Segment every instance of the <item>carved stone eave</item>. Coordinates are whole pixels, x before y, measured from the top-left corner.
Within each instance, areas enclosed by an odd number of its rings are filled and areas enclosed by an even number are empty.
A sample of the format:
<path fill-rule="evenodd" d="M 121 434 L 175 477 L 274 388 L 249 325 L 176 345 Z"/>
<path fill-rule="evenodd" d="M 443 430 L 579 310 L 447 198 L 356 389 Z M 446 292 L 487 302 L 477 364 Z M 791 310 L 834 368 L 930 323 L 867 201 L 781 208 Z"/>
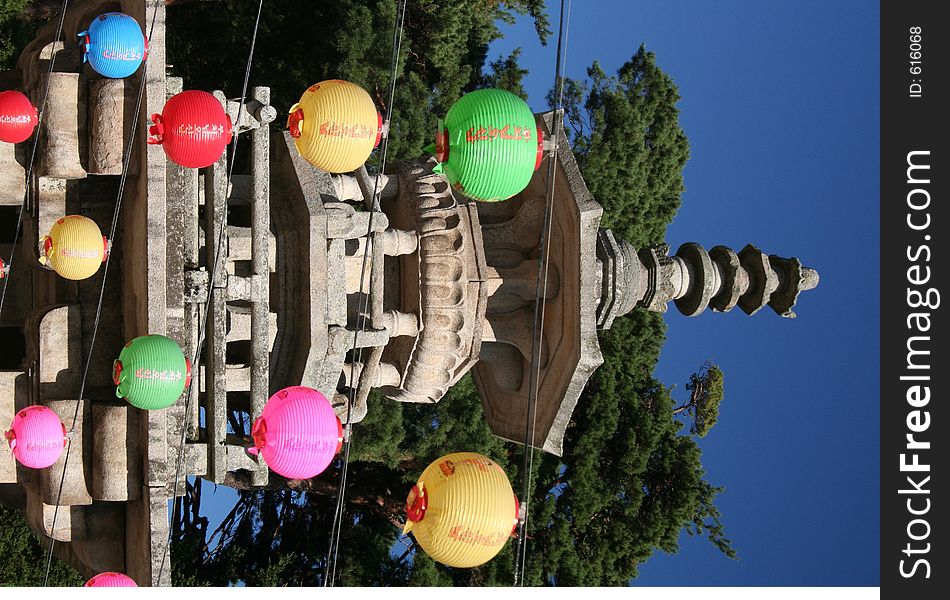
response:
<path fill-rule="evenodd" d="M 553 219 L 550 242 L 552 275 L 557 274 L 558 294 L 547 301 L 541 353 L 542 361 L 536 408 L 536 425 L 532 445 L 552 454 L 562 455 L 565 431 L 589 377 L 603 361 L 597 337 L 596 312 L 600 295 L 601 266 L 596 257 L 597 236 L 603 209 L 593 199 L 583 179 L 562 128 L 558 142 L 558 164 L 556 169 Z M 473 369 L 473 377 L 480 394 L 488 423 L 496 435 L 519 443 L 524 441 L 531 359 L 510 345 L 497 342 L 484 342 L 480 359 Z M 543 220 L 549 157 L 543 161 L 526 189 L 508 202 L 495 204 L 480 203 L 479 208 L 488 263 L 493 264 L 492 253 L 521 251 L 535 265 Z M 551 137 L 554 112 L 536 115 L 546 137 Z M 513 368 L 510 362 L 519 358 L 522 366 Z M 524 224 L 534 224 L 531 230 L 524 229 Z M 532 307 L 521 308 L 531 315 Z"/>

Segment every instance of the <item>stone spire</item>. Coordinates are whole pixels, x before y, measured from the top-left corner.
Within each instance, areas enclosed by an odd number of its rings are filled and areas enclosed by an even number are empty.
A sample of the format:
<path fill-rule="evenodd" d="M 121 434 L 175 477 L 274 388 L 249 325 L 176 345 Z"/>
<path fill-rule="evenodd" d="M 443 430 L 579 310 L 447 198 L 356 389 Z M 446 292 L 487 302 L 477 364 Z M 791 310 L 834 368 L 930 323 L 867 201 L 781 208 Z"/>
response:
<path fill-rule="evenodd" d="M 726 246 L 715 246 L 708 252 L 700 245 L 690 242 L 681 245 L 673 256 L 668 256 L 669 248 L 665 244 L 637 251 L 626 240 L 617 240 L 610 230 L 600 229 L 597 242 L 597 256 L 602 268 L 601 296 L 597 312 L 597 324 L 600 329 L 609 329 L 614 319 L 638 307 L 657 312 L 665 312 L 667 303 L 672 300 L 681 314 L 694 317 L 709 307 L 718 312 L 728 312 L 737 305 L 747 314 L 752 315 L 767 305 L 782 317 L 792 318 L 796 316 L 792 310 L 800 293 L 818 286 L 819 277 L 815 270 L 803 266 L 798 259 L 767 255 L 749 243 L 738 254 Z"/>

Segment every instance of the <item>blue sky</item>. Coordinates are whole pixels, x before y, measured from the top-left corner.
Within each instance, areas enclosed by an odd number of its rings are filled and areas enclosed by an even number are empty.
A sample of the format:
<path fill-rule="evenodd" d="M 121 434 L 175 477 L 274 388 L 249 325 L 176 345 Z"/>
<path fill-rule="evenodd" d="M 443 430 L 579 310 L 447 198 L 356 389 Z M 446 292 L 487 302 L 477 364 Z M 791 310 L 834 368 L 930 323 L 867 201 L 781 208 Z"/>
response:
<path fill-rule="evenodd" d="M 691 144 L 682 206 L 666 237 L 673 251 L 686 240 L 738 249 L 751 242 L 767 253 L 797 257 L 820 272 L 820 286 L 801 296 L 795 320 L 782 319 L 767 309 L 750 318 L 740 311 L 687 318 L 672 309 L 667 315 L 668 339 L 655 374 L 667 385 L 678 383 L 674 396 L 682 399 L 689 374 L 710 359 L 724 370 L 726 395 L 717 427 L 701 443 L 708 480 L 727 489 L 716 502 L 741 561 L 728 560 L 703 539 L 683 535 L 677 555 L 657 554 L 642 566 L 635 585 L 879 585 L 879 63 L 879 5 L 871 2 L 637 2 L 606 0 L 573 2 L 567 45 L 566 76 L 581 79 L 594 59 L 612 74 L 644 43 L 680 88 L 680 122 Z M 520 46 L 530 106 L 536 111 L 546 110 L 545 94 L 553 84 L 555 41 L 541 48 L 529 19 L 520 19 L 490 51 L 491 60 Z M 558 2 L 547 3 L 556 32 Z"/>
<path fill-rule="evenodd" d="M 710 247 L 721 243 L 738 250 L 751 241 L 767 253 L 797 257 L 820 272 L 820 286 L 800 297 L 797 320 L 782 319 L 767 309 L 750 318 L 740 311 L 687 318 L 672 309 L 666 316 L 669 337 L 655 375 L 667 385 L 678 384 L 673 396 L 683 398 L 687 377 L 708 359 L 724 370 L 726 394 L 719 423 L 701 444 L 708 480 L 727 489 L 717 498 L 723 522 L 742 560 L 727 560 L 704 539 L 683 535 L 677 555 L 658 553 L 642 566 L 634 585 L 879 585 L 879 545 L 879 6 L 871 2 L 744 2 L 579 0 L 573 3 L 567 46 L 566 76 L 580 79 L 595 59 L 608 74 L 616 71 L 644 42 L 680 88 L 680 122 L 692 145 L 683 204 L 666 237 L 673 250 L 688 240 Z M 554 79 L 554 42 L 541 48 L 529 19 L 522 19 L 491 47 L 490 60 L 521 46 L 530 104 L 535 111 L 546 110 L 545 95 Z M 212 513 L 230 508 L 234 492 L 218 487 Z M 553 30 L 557 28 L 557 2 L 549 2 Z"/>

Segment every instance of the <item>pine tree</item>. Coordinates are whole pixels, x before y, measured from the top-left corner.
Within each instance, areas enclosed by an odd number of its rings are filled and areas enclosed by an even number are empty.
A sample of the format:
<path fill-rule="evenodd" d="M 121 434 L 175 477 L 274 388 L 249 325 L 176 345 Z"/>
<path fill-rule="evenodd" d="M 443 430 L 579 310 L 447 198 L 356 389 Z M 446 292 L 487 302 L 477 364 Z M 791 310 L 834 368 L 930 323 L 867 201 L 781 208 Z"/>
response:
<path fill-rule="evenodd" d="M 5 557 L 0 563 L 0 586 L 42 586 L 45 580 L 48 549 L 47 544 L 41 544 L 38 537 L 29 528 L 22 513 L 18 510 L 0 505 L 0 556 Z M 52 586 L 64 586 L 75 587 L 84 585 L 85 579 L 80 574 L 54 556 L 51 566 L 48 584 Z"/>
<path fill-rule="evenodd" d="M 667 226 L 672 220 L 680 204 L 680 197 L 684 190 L 682 171 L 689 156 L 688 142 L 678 123 L 678 90 L 670 77 L 657 66 L 655 55 L 641 46 L 635 55 L 619 69 L 616 76 L 608 76 L 596 61 L 587 71 L 590 82 L 567 81 L 565 87 L 566 124 L 572 135 L 574 153 L 592 194 L 604 207 L 603 225 L 638 247 L 662 243 Z"/>
<path fill-rule="evenodd" d="M 277 124 L 281 126 L 289 108 L 296 102 L 308 85 L 327 79 L 345 79 L 365 87 L 381 110 L 386 108 L 396 4 L 393 0 L 343 0 L 301 3 L 295 0 L 270 0 L 260 24 L 250 82 L 271 86 L 273 104 L 281 115 Z M 417 157 L 433 139 L 438 119 L 463 93 L 484 85 L 482 70 L 490 42 L 501 37 L 498 22 L 511 22 L 517 14 L 532 15 L 542 42 L 551 33 L 541 0 L 486 2 L 471 0 L 423 0 L 408 2 L 393 116 L 389 154 L 392 159 Z M 226 0 L 222 2 L 190 4 L 168 10 L 167 44 L 173 75 L 183 76 L 187 89 L 221 89 L 231 96 L 239 94 L 257 5 L 240 0 Z"/>

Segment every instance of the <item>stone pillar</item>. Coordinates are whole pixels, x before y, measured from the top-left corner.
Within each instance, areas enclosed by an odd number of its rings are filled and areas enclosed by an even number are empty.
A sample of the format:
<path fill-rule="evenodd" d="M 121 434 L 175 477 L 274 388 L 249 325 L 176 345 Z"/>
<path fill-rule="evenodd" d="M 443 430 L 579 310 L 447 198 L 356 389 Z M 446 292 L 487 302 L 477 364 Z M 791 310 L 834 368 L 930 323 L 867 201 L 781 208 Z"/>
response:
<path fill-rule="evenodd" d="M 85 537 L 84 506 L 60 506 L 57 511 L 56 506 L 44 503 L 37 494 L 27 493 L 27 504 L 25 513 L 27 521 L 36 529 L 59 542 L 70 542 Z M 43 543 L 45 547 L 47 543 L 44 539 Z"/>
<path fill-rule="evenodd" d="M 75 400 L 48 400 L 44 403 L 56 413 L 59 418 L 65 425 L 67 432 L 72 431 L 72 436 L 69 444 L 57 461 L 50 468 L 39 470 L 40 494 L 43 503 L 52 506 L 56 505 L 65 506 L 88 505 L 92 503 L 86 480 L 86 471 L 88 452 L 91 446 L 84 437 L 84 425 L 89 417 L 89 401 L 82 401 L 77 413 Z M 75 426 L 73 430 L 73 415 L 76 415 Z"/>
<path fill-rule="evenodd" d="M 129 427 L 129 409 L 127 405 L 93 404 L 92 409 L 92 436 L 93 442 L 92 453 L 93 457 L 92 470 L 92 495 L 95 500 L 114 501 L 137 500 L 141 498 L 142 488 L 142 473 L 141 444 L 136 435 L 137 431 Z"/>
<path fill-rule="evenodd" d="M 252 131 L 250 138 L 252 181 L 251 214 L 252 234 L 251 242 L 253 279 L 258 283 L 254 287 L 259 293 L 252 294 L 251 315 L 251 349 L 252 353 L 250 390 L 250 417 L 252 422 L 260 416 L 269 397 L 269 353 L 270 349 L 269 324 L 269 297 L 270 185 L 269 151 L 270 141 L 268 122 L 276 117 L 276 112 L 270 105 L 270 89 L 266 87 L 254 87 L 251 95 L 259 104 L 254 116 L 261 124 Z M 252 475 L 252 482 L 256 485 L 265 485 L 268 480 L 268 469 L 261 459 Z"/>
<path fill-rule="evenodd" d="M 25 191 L 25 172 L 24 168 L 17 159 L 17 144 L 0 143 L 0 205 L 18 206 L 23 202 Z M 27 154 L 32 148 L 32 141 L 28 140 L 20 146 L 27 147 Z"/>
<path fill-rule="evenodd" d="M 16 398 L 21 393 L 29 393 L 26 389 L 27 379 L 25 373 L 14 371 L 0 371 L 0 434 L 10 428 L 16 413 Z M 16 462 L 13 453 L 5 446 L 0 452 L 0 484 L 13 484 L 18 483 Z M 5 444 L 6 440 L 0 442 Z"/>
<path fill-rule="evenodd" d="M 77 110 L 77 103 L 81 109 L 83 103 L 80 94 L 79 73 L 53 72 L 50 76 L 47 104 L 42 122 L 42 139 L 39 145 L 42 168 L 41 174 L 51 177 L 66 179 L 79 179 L 87 177 L 81 163 L 79 135 L 81 123 L 79 117 L 81 110 Z"/>
<path fill-rule="evenodd" d="M 100 79 L 89 82 L 88 120 L 89 124 L 89 155 L 88 165 L 89 173 L 104 175 L 120 175 L 122 171 L 124 148 L 129 131 L 126 125 L 126 111 L 134 107 L 135 100 L 134 87 L 129 79 Z M 130 172 L 138 163 L 130 163 Z"/>
<path fill-rule="evenodd" d="M 209 447 L 207 479 L 216 483 L 223 482 L 227 471 L 226 435 L 227 417 L 226 321 L 227 317 L 226 298 L 228 275 L 221 264 L 209 285 L 217 288 L 211 297 L 206 309 L 208 313 L 205 335 L 204 366 L 193 371 L 193 376 L 204 382 L 206 393 L 206 412 L 207 442 Z M 227 153 L 225 152 L 218 161 L 205 170 L 205 252 L 209 273 L 218 249 L 219 231 L 227 219 Z M 227 260 L 227 234 L 220 242 L 225 245 L 220 250 L 220 261 Z M 220 100 L 225 103 L 222 93 Z"/>

